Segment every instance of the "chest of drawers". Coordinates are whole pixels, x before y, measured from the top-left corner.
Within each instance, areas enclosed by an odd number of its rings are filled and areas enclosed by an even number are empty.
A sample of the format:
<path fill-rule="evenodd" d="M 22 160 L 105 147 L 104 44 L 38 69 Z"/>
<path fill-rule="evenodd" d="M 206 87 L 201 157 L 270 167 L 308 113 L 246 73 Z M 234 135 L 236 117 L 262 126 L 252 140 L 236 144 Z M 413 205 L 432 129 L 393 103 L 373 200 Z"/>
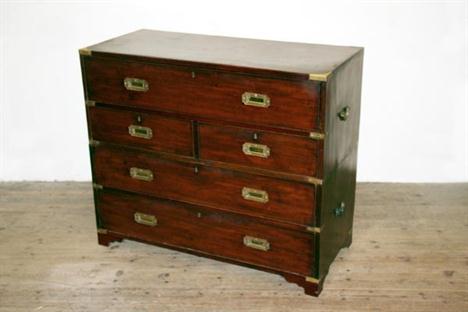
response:
<path fill-rule="evenodd" d="M 80 50 L 80 55 L 89 133 L 98 240 L 103 245 L 124 239 L 132 239 L 280 274 L 303 288 L 308 295 L 319 295 L 330 265 L 340 249 L 350 245 L 352 236 L 363 48 L 291 43 L 141 30 Z"/>

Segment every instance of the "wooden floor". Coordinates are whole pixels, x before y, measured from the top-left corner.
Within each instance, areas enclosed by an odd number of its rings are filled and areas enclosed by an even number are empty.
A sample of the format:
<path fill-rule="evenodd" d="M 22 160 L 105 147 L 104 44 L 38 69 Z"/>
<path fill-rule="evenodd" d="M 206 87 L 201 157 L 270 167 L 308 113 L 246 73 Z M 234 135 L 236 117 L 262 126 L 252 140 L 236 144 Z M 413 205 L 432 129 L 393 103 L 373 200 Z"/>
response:
<path fill-rule="evenodd" d="M 342 251 L 331 268 L 320 298 L 305 296 L 301 288 L 286 282 L 279 276 L 130 241 L 112 245 L 108 248 L 97 245 L 90 183 L 0 183 L 0 311 L 75 311 L 190 311 L 415 311 L 468 311 L 468 184 L 358 184 L 353 246 Z"/>

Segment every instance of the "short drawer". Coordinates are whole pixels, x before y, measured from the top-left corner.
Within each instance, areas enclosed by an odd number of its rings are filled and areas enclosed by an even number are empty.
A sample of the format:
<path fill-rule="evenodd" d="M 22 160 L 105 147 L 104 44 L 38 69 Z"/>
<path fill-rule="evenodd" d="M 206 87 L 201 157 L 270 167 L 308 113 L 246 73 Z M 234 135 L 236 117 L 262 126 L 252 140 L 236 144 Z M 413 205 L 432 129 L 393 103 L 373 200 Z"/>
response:
<path fill-rule="evenodd" d="M 93 150 L 93 165 L 95 182 L 108 187 L 197 204 L 214 208 L 242 213 L 248 215 L 279 220 L 302 225 L 309 225 L 313 224 L 315 213 L 315 189 L 314 185 L 270 178 L 236 172 L 228 170 L 160 159 L 151 154 L 122 148 L 100 145 Z"/>
<path fill-rule="evenodd" d="M 87 93 L 90 100 L 111 104 L 137 107 L 152 110 L 157 110 L 219 120 L 309 131 L 319 127 L 319 114 L 320 84 L 309 80 L 296 81 L 262 78 L 244 75 L 210 71 L 206 71 L 185 67 L 175 67 L 135 62 L 127 62 L 97 57 L 92 57 L 84 59 L 84 68 Z"/>
<path fill-rule="evenodd" d="M 199 251 L 208 254 L 268 268 L 307 275 L 311 275 L 313 264 L 313 250 L 314 246 L 313 235 L 276 228 L 272 226 L 260 223 L 252 218 L 218 212 L 204 208 L 153 199 L 147 197 L 106 191 L 102 191 L 98 193 L 97 201 L 99 213 L 104 228 L 133 238 L 156 243 Z"/>
<path fill-rule="evenodd" d="M 153 113 L 115 109 L 100 107 L 88 107 L 88 113 L 89 123 L 92 136 L 95 140 L 128 145 L 132 145 L 152 150 L 178 154 L 188 156 L 192 156 L 192 130 L 190 121 L 177 119 L 158 115 Z"/>
<path fill-rule="evenodd" d="M 199 136 L 200 158 L 202 159 L 226 162 L 297 174 L 312 176 L 317 176 L 320 147 L 319 142 L 306 137 L 269 132 L 237 127 L 223 126 L 217 126 L 205 124 L 201 124 L 199 128 Z"/>

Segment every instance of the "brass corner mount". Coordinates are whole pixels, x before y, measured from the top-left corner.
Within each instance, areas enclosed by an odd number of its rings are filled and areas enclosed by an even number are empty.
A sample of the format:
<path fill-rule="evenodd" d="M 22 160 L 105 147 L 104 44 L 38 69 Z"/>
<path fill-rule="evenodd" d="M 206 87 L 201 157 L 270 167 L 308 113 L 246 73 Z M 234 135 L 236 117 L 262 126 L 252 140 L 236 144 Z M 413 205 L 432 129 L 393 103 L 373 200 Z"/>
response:
<path fill-rule="evenodd" d="M 329 72 L 321 73 L 310 73 L 309 76 L 309 80 L 325 82 L 327 82 L 329 77 L 332 73 L 330 70 Z"/>
<path fill-rule="evenodd" d="M 310 132 L 309 135 L 310 138 L 316 140 L 323 140 L 325 137 L 325 133 L 315 132 Z"/>
<path fill-rule="evenodd" d="M 90 56 L 92 55 L 92 51 L 88 48 L 81 48 L 83 49 L 79 49 L 79 54 L 83 56 Z"/>
<path fill-rule="evenodd" d="M 320 281 L 321 280 L 313 277 L 306 276 L 308 277 L 305 277 L 306 282 L 308 282 L 318 284 Z"/>

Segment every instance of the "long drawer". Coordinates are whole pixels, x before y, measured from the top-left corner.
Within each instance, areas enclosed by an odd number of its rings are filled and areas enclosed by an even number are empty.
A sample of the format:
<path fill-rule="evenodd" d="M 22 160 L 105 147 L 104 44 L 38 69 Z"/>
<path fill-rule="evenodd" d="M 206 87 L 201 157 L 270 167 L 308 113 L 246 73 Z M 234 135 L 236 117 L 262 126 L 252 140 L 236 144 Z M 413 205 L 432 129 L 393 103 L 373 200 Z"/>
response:
<path fill-rule="evenodd" d="M 157 243 L 185 248 L 273 269 L 308 275 L 312 273 L 314 243 L 313 236 L 299 232 L 280 229 L 260 223 L 253 219 L 166 201 L 151 199 L 147 197 L 106 191 L 99 191 L 97 199 L 98 209 L 105 229 L 134 238 Z"/>
<path fill-rule="evenodd" d="M 290 135 L 246 128 L 205 124 L 200 124 L 199 129 L 199 138 L 200 158 L 208 160 L 213 160 L 267 169 L 311 176 L 317 176 L 319 165 L 320 142 L 303 136 Z"/>
<path fill-rule="evenodd" d="M 319 127 L 319 115 L 320 85 L 310 80 L 298 81 L 281 80 L 237 75 L 228 73 L 198 70 L 182 67 L 173 67 L 135 62 L 127 62 L 111 59 L 94 57 L 85 59 L 84 64 L 88 97 L 92 100 L 104 103 L 186 114 L 206 118 L 274 127 L 311 131 Z"/>
<path fill-rule="evenodd" d="M 178 154 L 186 156 L 193 156 L 192 130 L 190 121 L 167 117 L 152 113 L 100 107 L 90 107 L 88 111 L 89 124 L 93 139 L 103 141 L 120 144 L 132 145 L 152 150 Z"/>
<path fill-rule="evenodd" d="M 94 181 L 105 186 L 159 197 L 187 202 L 220 209 L 243 213 L 248 215 L 273 219 L 304 225 L 313 225 L 315 214 L 315 189 L 314 185 L 269 178 L 253 175 L 240 173 L 224 169 L 165 160 L 151 154 L 124 148 L 103 145 L 95 148 L 93 154 Z"/>

